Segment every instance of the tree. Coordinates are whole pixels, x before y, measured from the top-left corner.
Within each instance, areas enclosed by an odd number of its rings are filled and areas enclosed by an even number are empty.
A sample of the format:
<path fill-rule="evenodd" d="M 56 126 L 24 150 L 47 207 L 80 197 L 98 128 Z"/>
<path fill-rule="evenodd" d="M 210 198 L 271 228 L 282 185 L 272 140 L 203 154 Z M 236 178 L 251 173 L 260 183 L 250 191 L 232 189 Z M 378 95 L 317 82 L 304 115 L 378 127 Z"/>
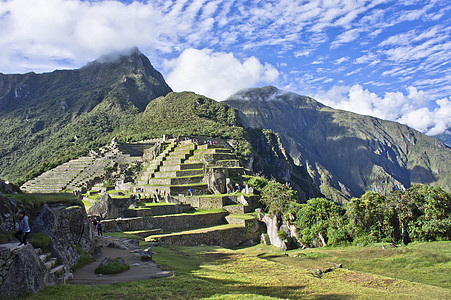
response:
<path fill-rule="evenodd" d="M 387 205 L 385 196 L 375 192 L 368 192 L 360 198 L 354 198 L 349 201 L 346 206 L 347 208 L 346 214 L 349 221 L 349 226 L 351 229 L 353 238 L 359 240 L 363 239 L 369 242 L 375 242 L 387 239 L 394 241 L 395 237 L 393 235 L 393 226 L 396 225 L 393 219 L 394 215 L 393 210 Z"/>
<path fill-rule="evenodd" d="M 279 218 L 286 212 L 289 210 L 291 203 L 296 203 L 297 197 L 297 193 L 286 184 L 280 183 L 274 180 L 270 180 L 262 190 L 260 201 L 267 207 L 269 212 L 273 213 Z"/>
<path fill-rule="evenodd" d="M 301 241 L 309 246 L 324 245 L 328 244 L 332 245 L 336 245 L 350 241 L 346 229 L 346 225 L 345 210 L 341 207 L 330 201 L 324 198 L 314 198 L 309 200 L 305 204 L 301 204 L 296 216 L 296 221 L 302 235 Z"/>
<path fill-rule="evenodd" d="M 419 208 L 421 214 L 417 219 L 412 221 L 409 225 L 412 229 L 412 237 L 418 240 L 451 240 L 451 194 L 438 187 L 433 187 L 425 188 L 423 187 L 418 189 L 423 198 L 422 204 Z"/>

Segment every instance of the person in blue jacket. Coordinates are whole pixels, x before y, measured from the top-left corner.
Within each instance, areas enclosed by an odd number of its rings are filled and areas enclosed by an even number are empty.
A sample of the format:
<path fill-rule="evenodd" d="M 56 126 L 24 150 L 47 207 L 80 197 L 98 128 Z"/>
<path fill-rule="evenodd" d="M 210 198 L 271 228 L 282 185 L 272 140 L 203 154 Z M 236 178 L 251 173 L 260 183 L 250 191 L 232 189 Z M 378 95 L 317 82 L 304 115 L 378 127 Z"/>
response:
<path fill-rule="evenodd" d="M 18 231 L 13 235 L 20 241 L 19 245 L 20 247 L 22 244 L 26 245 L 28 236 L 31 230 L 28 221 L 28 216 L 26 215 L 26 211 L 22 210 L 19 214 L 19 222 Z"/>

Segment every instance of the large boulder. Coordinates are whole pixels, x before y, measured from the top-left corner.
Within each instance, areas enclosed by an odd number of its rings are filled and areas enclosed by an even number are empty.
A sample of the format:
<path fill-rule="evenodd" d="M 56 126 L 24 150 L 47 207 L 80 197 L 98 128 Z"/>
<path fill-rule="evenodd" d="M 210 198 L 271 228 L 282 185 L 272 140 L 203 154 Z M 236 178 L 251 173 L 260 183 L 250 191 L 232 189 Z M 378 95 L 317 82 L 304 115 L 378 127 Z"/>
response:
<path fill-rule="evenodd" d="M 7 181 L 1 180 L 0 178 L 0 192 L 7 194 L 12 194 L 21 193 L 21 191 L 19 187 Z"/>
<path fill-rule="evenodd" d="M 227 178 L 223 171 L 221 170 L 217 170 L 213 168 L 210 168 L 208 174 L 208 186 L 211 191 L 216 194 L 224 194 L 227 192 L 227 188 L 226 184 L 227 182 Z"/>
<path fill-rule="evenodd" d="M 14 217 L 14 213 L 13 211 L 15 207 L 15 202 L 11 199 L 6 199 L 0 191 L 0 234 L 4 234 L 13 231 L 15 228 Z"/>
<path fill-rule="evenodd" d="M 33 222 L 32 233 L 44 232 L 50 237 L 50 251 L 68 268 L 78 262 L 79 254 L 75 245 L 79 245 L 84 251 L 89 252 L 93 249 L 94 245 L 92 226 L 83 207 L 79 206 L 52 205 L 52 206 L 45 205 L 38 216 Z"/>
<path fill-rule="evenodd" d="M 112 219 L 123 216 L 125 212 L 128 208 L 132 202 L 129 198 L 111 198 L 109 194 L 103 194 L 100 201 L 94 203 L 87 211 L 88 215 L 93 216 L 100 216 L 104 219 Z"/>
<path fill-rule="evenodd" d="M 54 277 L 47 269 L 35 252 L 33 247 L 29 244 L 17 250 L 18 252 L 9 268 L 7 275 L 5 277 L 3 282 L 0 287 L 0 298 L 13 298 L 22 297 L 27 294 L 32 293 L 37 293 L 47 286 L 55 285 L 56 283 Z"/>
<path fill-rule="evenodd" d="M 266 224 L 268 237 L 271 244 L 279 248 L 284 251 L 300 247 L 300 244 L 298 240 L 297 233 L 296 229 L 294 225 L 289 225 L 285 222 L 280 222 L 276 215 L 269 214 L 265 214 L 267 215 L 261 216 L 261 220 Z M 287 237 L 281 240 L 280 233 L 285 233 L 283 234 Z"/>

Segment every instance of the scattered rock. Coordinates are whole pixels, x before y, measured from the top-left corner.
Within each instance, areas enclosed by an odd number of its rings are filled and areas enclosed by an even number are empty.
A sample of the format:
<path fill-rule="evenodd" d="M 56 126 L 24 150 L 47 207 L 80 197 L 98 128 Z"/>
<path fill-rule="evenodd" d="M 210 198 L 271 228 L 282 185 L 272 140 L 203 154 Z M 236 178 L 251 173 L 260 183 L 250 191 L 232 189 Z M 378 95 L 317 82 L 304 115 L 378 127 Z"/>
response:
<path fill-rule="evenodd" d="M 110 242 L 106 247 L 111 248 L 115 248 L 125 250 L 127 250 L 127 246 L 126 248 L 125 246 L 113 241 L 114 242 Z"/>

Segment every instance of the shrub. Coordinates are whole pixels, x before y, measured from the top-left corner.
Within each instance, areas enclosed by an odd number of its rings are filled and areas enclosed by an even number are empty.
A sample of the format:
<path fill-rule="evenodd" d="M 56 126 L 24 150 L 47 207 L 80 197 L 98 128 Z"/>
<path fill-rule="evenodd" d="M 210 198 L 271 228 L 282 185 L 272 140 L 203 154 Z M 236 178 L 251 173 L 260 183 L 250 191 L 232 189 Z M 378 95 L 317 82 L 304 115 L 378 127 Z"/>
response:
<path fill-rule="evenodd" d="M 38 232 L 40 233 L 33 234 L 31 238 L 30 243 L 36 248 L 40 248 L 45 252 L 49 252 L 49 250 L 50 238 L 43 232 Z"/>
<path fill-rule="evenodd" d="M 110 260 L 112 261 L 104 265 L 100 265 L 100 266 L 96 268 L 95 273 L 98 274 L 114 274 L 123 272 L 128 270 L 131 267 L 128 265 L 119 263 L 119 258 L 115 258 L 117 259 Z"/>
<path fill-rule="evenodd" d="M 279 237 L 282 241 L 288 238 L 288 233 L 282 230 L 278 232 L 278 235 Z"/>

